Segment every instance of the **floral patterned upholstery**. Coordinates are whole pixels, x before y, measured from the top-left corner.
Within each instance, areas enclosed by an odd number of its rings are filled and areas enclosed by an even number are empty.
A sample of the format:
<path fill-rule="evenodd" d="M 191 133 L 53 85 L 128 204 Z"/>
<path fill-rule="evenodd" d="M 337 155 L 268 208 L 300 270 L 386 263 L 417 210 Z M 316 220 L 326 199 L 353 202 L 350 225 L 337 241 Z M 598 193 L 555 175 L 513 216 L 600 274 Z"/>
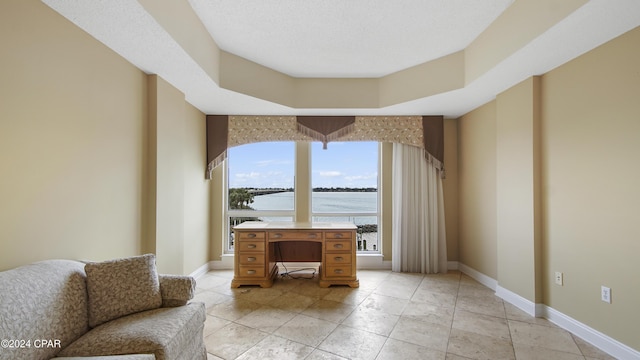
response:
<path fill-rule="evenodd" d="M 60 352 L 60 356 L 101 356 L 114 354 L 153 353 L 158 360 L 169 359 L 193 359 L 193 357 L 185 357 L 184 351 L 194 338 L 194 332 L 201 340 L 205 318 L 204 303 L 193 303 L 185 306 L 154 309 L 126 316 L 103 324 L 93 329 L 64 349 Z"/>
<path fill-rule="evenodd" d="M 85 268 L 89 306 L 89 326 L 94 327 L 111 320 L 134 313 L 157 308 L 163 305 L 155 262 L 155 256 L 151 254 L 127 258 L 86 264 Z"/>
<path fill-rule="evenodd" d="M 60 346 L 49 347 L 13 349 L 0 348 L 0 360 L 25 359 L 50 359 L 56 356 L 90 357 L 97 356 L 96 360 L 207 359 L 203 341 L 203 328 L 206 315 L 204 305 L 199 303 L 190 303 L 184 306 L 193 296 L 193 278 L 185 276 L 165 275 L 155 275 L 160 295 L 168 295 L 167 299 L 161 298 L 162 307 L 130 314 L 104 323 L 91 329 L 89 325 L 89 297 L 84 263 L 67 260 L 49 260 L 5 271 L 0 274 L 0 339 L 42 339 L 59 340 Z"/>
<path fill-rule="evenodd" d="M 27 265 L 0 273 L 0 339 L 26 340 L 41 339 L 59 339 L 61 347 L 65 347 L 88 331 L 87 301 L 84 264 L 78 262 L 63 260 L 54 260 Z M 0 359 L 48 359 L 56 355 L 60 348 L 36 348 L 32 346 L 23 349 L 0 348 Z"/>
<path fill-rule="evenodd" d="M 185 305 L 191 299 L 192 299 L 195 293 L 196 283 L 195 279 L 191 277 L 172 275 L 166 275 L 163 274 L 159 275 L 160 289 L 162 300 L 162 307 L 172 307 Z"/>
<path fill-rule="evenodd" d="M 155 356 L 152 354 L 133 354 L 129 355 L 112 355 L 108 356 L 76 357 L 57 357 L 53 359 L 57 360 L 156 360 Z"/>

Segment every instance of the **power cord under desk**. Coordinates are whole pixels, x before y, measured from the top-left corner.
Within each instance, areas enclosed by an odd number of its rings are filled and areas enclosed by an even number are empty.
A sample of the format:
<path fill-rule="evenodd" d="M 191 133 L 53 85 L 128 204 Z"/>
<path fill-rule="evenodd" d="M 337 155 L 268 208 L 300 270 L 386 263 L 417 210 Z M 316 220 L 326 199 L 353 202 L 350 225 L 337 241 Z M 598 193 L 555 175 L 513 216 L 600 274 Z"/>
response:
<path fill-rule="evenodd" d="M 299 279 L 310 280 L 314 279 L 317 272 L 317 268 L 303 268 L 289 271 L 284 263 L 282 258 L 280 246 L 280 242 L 277 242 L 276 245 L 277 252 L 276 263 L 280 262 L 285 270 L 286 271 L 278 275 L 283 278 L 287 277 L 293 279 Z M 303 271 L 307 271 L 312 269 L 313 273 L 309 276 L 293 276 L 290 274 Z"/>

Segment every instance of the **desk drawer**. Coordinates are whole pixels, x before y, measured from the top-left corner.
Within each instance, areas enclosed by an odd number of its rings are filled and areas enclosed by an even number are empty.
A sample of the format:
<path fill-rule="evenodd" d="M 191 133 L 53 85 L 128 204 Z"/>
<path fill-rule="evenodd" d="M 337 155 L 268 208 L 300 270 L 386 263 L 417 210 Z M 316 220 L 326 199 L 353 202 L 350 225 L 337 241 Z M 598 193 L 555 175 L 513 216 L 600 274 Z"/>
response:
<path fill-rule="evenodd" d="M 334 232 L 326 231 L 325 234 L 326 239 L 352 239 L 352 232 L 348 231 L 344 231 Z"/>
<path fill-rule="evenodd" d="M 336 251 L 351 251 L 352 247 L 352 240 L 333 240 L 329 241 L 326 241 L 325 246 L 326 244 L 326 250 L 327 252 Z"/>
<path fill-rule="evenodd" d="M 326 256 L 326 263 L 328 267 L 335 266 L 350 265 L 352 261 L 351 260 L 352 253 L 345 253 L 341 254 L 339 253 L 327 253 Z"/>
<path fill-rule="evenodd" d="M 352 270 L 352 266 L 350 265 L 344 265 L 342 266 L 327 266 L 327 270 L 326 276 L 327 278 L 340 277 L 350 277 L 353 275 Z"/>
<path fill-rule="evenodd" d="M 240 265 L 238 269 L 238 276 L 246 278 L 246 277 L 253 278 L 263 278 L 265 275 L 265 267 L 263 266 L 250 266 Z"/>
<path fill-rule="evenodd" d="M 265 262 L 265 255 L 260 253 L 252 254 L 241 253 L 236 256 L 239 256 L 239 260 L 240 264 L 245 265 L 263 265 Z"/>
<path fill-rule="evenodd" d="M 257 232 L 245 231 L 236 232 L 237 236 L 238 234 L 238 239 L 242 241 L 243 240 L 266 239 L 265 238 L 265 232 Z"/>
<path fill-rule="evenodd" d="M 271 231 L 267 234 L 270 241 L 277 240 L 322 240 L 322 232 L 316 231 Z"/>
<path fill-rule="evenodd" d="M 238 251 L 243 252 L 249 251 L 252 252 L 264 252 L 265 250 L 265 242 L 263 241 L 241 241 L 237 242 Z"/>

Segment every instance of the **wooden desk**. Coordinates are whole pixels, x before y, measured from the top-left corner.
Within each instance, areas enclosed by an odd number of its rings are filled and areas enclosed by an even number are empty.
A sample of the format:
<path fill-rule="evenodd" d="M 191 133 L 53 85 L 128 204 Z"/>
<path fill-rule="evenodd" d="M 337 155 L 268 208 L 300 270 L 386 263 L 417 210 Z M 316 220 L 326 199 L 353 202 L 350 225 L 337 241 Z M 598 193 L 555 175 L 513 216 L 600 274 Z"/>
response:
<path fill-rule="evenodd" d="M 274 279 L 278 274 L 277 262 L 320 262 L 320 278 L 319 285 L 324 288 L 333 285 L 347 285 L 353 288 L 359 287 L 359 281 L 356 276 L 356 226 L 351 223 L 306 223 L 249 221 L 234 227 L 235 245 L 234 276 L 231 287 L 236 288 L 242 285 L 258 285 L 262 287 L 271 287 Z"/>

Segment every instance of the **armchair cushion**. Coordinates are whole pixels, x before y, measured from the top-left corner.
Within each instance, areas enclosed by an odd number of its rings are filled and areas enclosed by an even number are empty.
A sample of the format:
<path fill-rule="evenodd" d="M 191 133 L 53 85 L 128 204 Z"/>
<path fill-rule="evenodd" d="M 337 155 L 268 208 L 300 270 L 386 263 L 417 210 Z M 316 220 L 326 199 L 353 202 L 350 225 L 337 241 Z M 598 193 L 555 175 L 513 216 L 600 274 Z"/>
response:
<path fill-rule="evenodd" d="M 160 307 L 162 303 L 159 281 L 156 268 L 155 257 L 152 253 L 140 256 L 95 263 L 87 263 L 85 267 L 88 298 L 89 326 L 95 327 L 108 321 L 127 315 Z"/>
<path fill-rule="evenodd" d="M 202 334 L 206 315 L 203 303 L 193 303 L 185 306 L 166 308 L 162 308 L 141 312 L 120 318 L 103 324 L 93 329 L 61 351 L 59 355 L 68 357 L 81 356 L 94 356 L 140 354 L 153 354 L 157 360 L 206 359 Z M 193 346 L 194 341 L 197 346 Z"/>

